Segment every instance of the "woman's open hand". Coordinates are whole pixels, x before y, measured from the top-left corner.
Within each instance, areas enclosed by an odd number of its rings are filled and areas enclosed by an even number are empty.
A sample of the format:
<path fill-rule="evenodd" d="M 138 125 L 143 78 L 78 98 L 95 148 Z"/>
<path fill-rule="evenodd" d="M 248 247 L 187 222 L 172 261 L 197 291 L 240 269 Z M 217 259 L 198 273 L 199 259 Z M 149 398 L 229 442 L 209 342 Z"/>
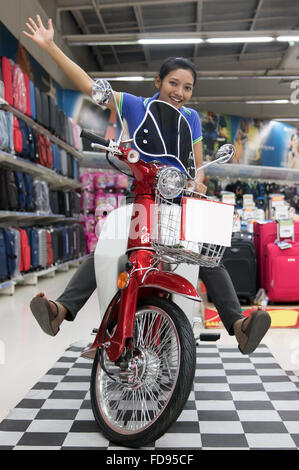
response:
<path fill-rule="evenodd" d="M 28 18 L 28 22 L 25 23 L 30 33 L 23 31 L 23 34 L 27 37 L 31 38 L 35 43 L 44 49 L 52 43 L 54 38 L 54 30 L 51 18 L 48 21 L 48 29 L 45 28 L 39 15 L 36 15 L 36 22 L 30 17 Z"/>

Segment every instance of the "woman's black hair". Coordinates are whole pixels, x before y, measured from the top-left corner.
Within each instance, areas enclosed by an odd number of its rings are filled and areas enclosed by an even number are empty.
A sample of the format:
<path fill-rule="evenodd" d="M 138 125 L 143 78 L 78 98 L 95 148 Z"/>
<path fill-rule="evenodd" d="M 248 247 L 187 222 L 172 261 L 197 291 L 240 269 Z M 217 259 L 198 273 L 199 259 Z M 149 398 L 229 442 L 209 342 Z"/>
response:
<path fill-rule="evenodd" d="M 188 59 L 181 57 L 169 57 L 162 63 L 159 74 L 160 79 L 163 80 L 165 77 L 167 75 L 172 71 L 179 69 L 186 69 L 191 71 L 192 72 L 194 81 L 193 82 L 193 86 L 195 86 L 197 78 L 197 74 L 195 66 L 193 62 L 192 62 Z"/>

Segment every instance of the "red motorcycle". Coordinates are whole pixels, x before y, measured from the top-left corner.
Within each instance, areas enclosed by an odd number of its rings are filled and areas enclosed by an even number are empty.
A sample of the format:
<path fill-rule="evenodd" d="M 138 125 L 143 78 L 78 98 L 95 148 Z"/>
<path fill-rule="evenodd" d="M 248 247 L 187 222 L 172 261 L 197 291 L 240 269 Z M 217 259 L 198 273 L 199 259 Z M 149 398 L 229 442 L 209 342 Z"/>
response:
<path fill-rule="evenodd" d="M 97 149 L 105 149 L 107 158 L 114 168 L 133 176 L 134 202 L 113 211 L 109 215 L 101 232 L 95 255 L 95 268 L 98 286 L 100 308 L 103 318 L 92 347 L 82 353 L 84 357 L 94 358 L 90 391 L 93 412 L 103 434 L 111 441 L 127 447 L 139 447 L 155 441 L 176 421 L 182 411 L 190 393 L 194 379 L 196 359 L 196 342 L 190 322 L 183 311 L 171 299 L 176 294 L 200 303 L 201 299 L 192 283 L 174 271 L 181 262 L 214 267 L 218 265 L 225 249 L 224 245 L 187 239 L 184 235 L 190 224 L 190 213 L 185 214 L 184 209 L 189 201 L 199 200 L 208 201 L 207 197 L 195 193 L 190 186 L 190 182 L 194 182 L 195 172 L 191 131 L 188 123 L 178 110 L 166 103 L 156 100 L 150 103 L 143 121 L 136 131 L 132 140 L 112 142 L 84 130 L 81 135 L 93 142 L 92 146 Z M 234 147 L 227 144 L 218 151 L 216 160 L 205 165 L 228 161 L 234 154 Z M 151 156 L 151 162 L 142 161 L 142 155 Z M 132 141 L 135 148 L 126 148 Z"/>

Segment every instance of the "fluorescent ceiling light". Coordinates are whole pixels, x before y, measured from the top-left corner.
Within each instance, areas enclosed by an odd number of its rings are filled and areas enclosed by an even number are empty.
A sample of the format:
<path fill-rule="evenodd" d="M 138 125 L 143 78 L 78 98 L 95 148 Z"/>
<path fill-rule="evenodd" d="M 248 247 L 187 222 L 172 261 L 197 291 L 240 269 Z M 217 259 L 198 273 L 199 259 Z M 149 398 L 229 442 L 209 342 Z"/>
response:
<path fill-rule="evenodd" d="M 114 77 L 108 78 L 105 80 L 112 81 L 143 81 L 146 79 L 142 76 L 120 76 L 118 77 Z"/>
<path fill-rule="evenodd" d="M 276 100 L 259 100 L 245 101 L 246 104 L 285 104 L 289 103 L 289 100 L 283 99 L 280 99 Z"/>
<path fill-rule="evenodd" d="M 270 42 L 274 41 L 274 38 L 269 36 L 265 36 L 261 37 L 218 37 L 205 39 L 209 43 L 255 43 Z"/>
<path fill-rule="evenodd" d="M 298 42 L 299 40 L 299 35 L 294 36 L 296 35 L 291 36 L 291 35 L 289 36 L 279 36 L 275 39 L 277 39 L 277 41 L 284 42 Z"/>
<path fill-rule="evenodd" d="M 278 121 L 293 122 L 298 122 L 299 120 L 299 118 L 276 118 L 272 120 Z"/>
<path fill-rule="evenodd" d="M 156 45 L 169 44 L 195 44 L 202 43 L 204 39 L 198 38 L 154 38 L 152 39 L 140 39 L 139 38 L 138 43 L 144 45 L 153 45 L 158 44 Z"/>

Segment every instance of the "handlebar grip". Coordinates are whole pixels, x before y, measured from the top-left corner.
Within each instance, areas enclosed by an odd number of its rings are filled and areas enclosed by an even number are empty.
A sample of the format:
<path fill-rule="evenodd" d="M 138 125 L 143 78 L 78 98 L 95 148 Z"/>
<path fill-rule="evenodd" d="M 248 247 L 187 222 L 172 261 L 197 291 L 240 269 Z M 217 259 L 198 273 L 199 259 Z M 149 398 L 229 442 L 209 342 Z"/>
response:
<path fill-rule="evenodd" d="M 90 131 L 82 130 L 80 135 L 82 139 L 83 138 L 84 138 L 92 142 L 92 143 L 96 143 L 104 146 L 109 147 L 109 145 L 110 141 L 105 139 L 102 137 Z"/>

